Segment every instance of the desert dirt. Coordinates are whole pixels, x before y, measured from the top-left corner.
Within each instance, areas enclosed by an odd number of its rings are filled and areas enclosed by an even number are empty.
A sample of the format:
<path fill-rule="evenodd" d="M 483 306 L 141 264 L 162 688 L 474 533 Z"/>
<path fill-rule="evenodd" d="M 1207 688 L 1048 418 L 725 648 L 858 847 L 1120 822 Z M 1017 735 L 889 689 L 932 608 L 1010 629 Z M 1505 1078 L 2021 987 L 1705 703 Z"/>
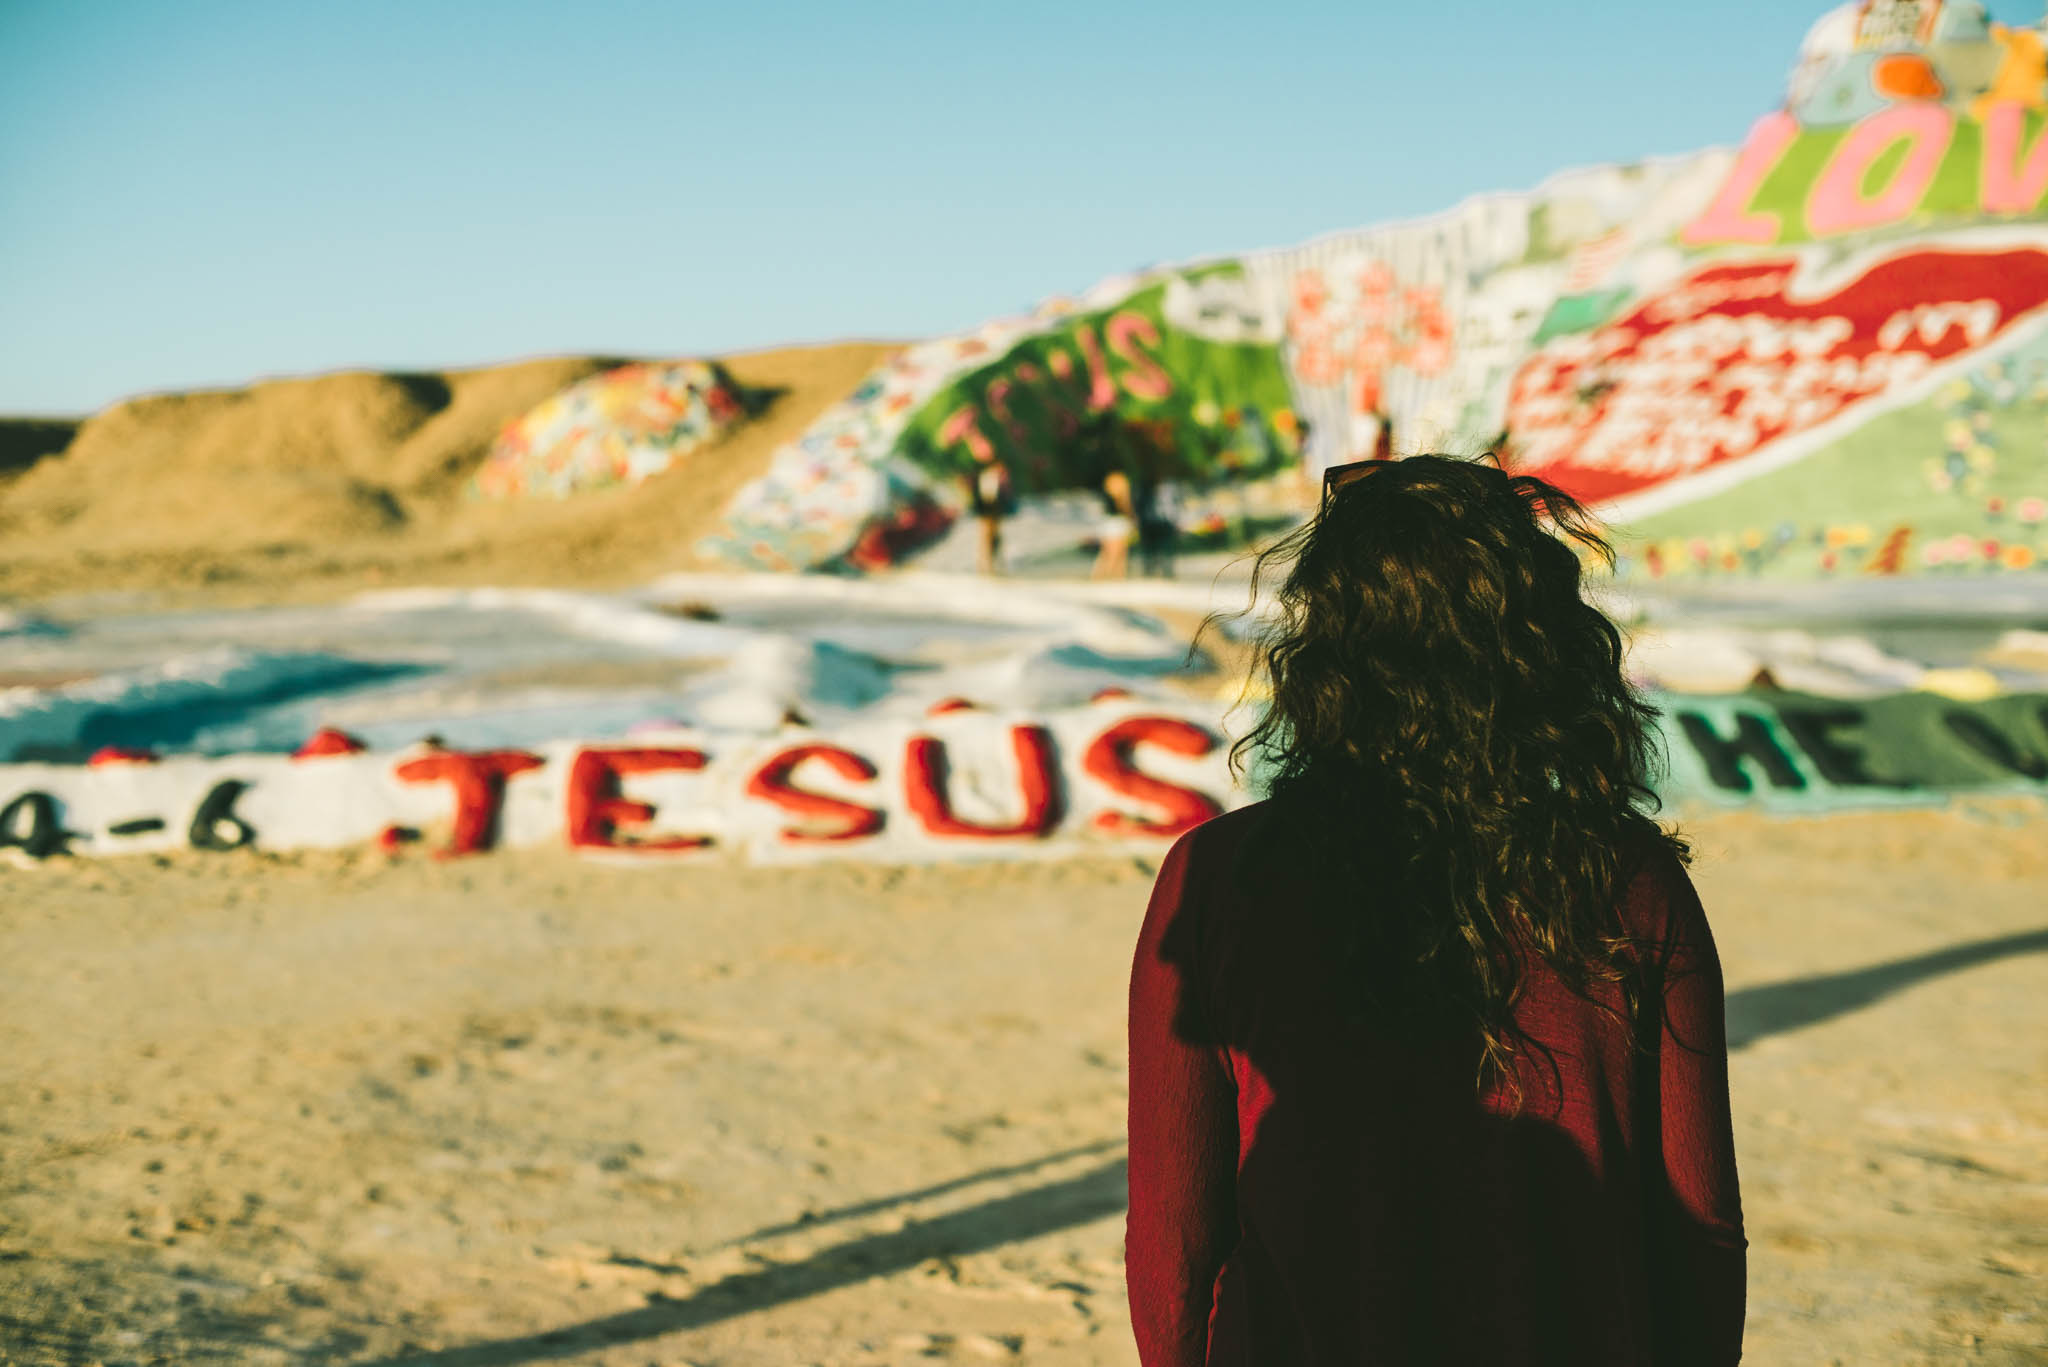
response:
<path fill-rule="evenodd" d="M 0 869 L 0 1363 L 714 1364 L 1133 1363 L 1120 1276 L 1123 982 L 1151 870 L 1141 861 L 771 869 L 689 861 L 629 867 L 540 852 L 459 860 L 245 852 Z M 1749 1356 L 1759 1364 L 2048 1363 L 2048 815 L 2038 803 L 1790 820 L 1721 813 L 1685 821 L 1728 974 L 1737 1134 L 1751 1245 Z"/>
<path fill-rule="evenodd" d="M 403 583 L 620 587 L 672 570 L 706 568 L 693 547 L 716 526 L 734 492 L 764 472 L 775 448 L 792 439 L 895 349 L 884 343 L 849 342 L 721 357 L 733 380 L 766 398 L 762 411 L 643 484 L 555 499 L 478 500 L 469 482 L 502 427 L 570 384 L 620 362 L 594 357 L 551 358 L 478 369 L 410 374 L 349 372 L 267 381 L 242 389 L 145 396 L 112 406 L 67 433 L 61 423 L 0 419 L 0 602 L 143 594 L 153 603 L 319 601 Z"/>

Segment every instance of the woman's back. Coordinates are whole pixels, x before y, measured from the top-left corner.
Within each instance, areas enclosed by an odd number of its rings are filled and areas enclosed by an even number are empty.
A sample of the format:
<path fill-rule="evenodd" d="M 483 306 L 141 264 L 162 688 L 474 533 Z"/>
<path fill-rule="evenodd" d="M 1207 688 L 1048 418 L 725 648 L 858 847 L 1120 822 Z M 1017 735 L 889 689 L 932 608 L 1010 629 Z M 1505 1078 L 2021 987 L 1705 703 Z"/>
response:
<path fill-rule="evenodd" d="M 1220 818 L 1183 837 L 1162 868 L 1135 959 L 1131 992 L 1131 1200 L 1127 1265 L 1141 1357 L 1146 1364 L 1568 1364 L 1731 1363 L 1740 1356 L 1744 1249 L 1728 1118 L 1720 972 L 1705 920 L 1681 865 L 1660 842 L 1623 854 L 1619 919 L 1635 974 L 1633 1010 L 1622 979 L 1574 989 L 1527 953 L 1512 1017 L 1524 1041 L 1506 1078 L 1479 1087 L 1480 1037 L 1469 1027 L 1393 1028 L 1347 1007 L 1347 980 L 1332 947 L 1329 907 L 1371 900 L 1374 888 L 1322 886 L 1312 863 L 1248 859 L 1268 822 L 1290 820 L 1268 802 Z"/>
<path fill-rule="evenodd" d="M 1612 555 L 1585 510 L 1555 486 L 1481 462 L 1427 456 L 1331 468 L 1317 516 L 1261 555 L 1259 569 L 1287 565 L 1257 644 L 1266 708 L 1234 751 L 1259 757 L 1270 801 L 1190 832 L 1163 868 L 1132 973 L 1130 1299 L 1146 1367 L 1218 1364 L 1727 1364 L 1740 1356 L 1743 1256 L 1727 1100 L 1720 978 L 1711 938 L 1683 870 L 1686 842 L 1652 820 L 1656 709 L 1629 680 L 1620 631 L 1582 594 L 1583 559 Z"/>

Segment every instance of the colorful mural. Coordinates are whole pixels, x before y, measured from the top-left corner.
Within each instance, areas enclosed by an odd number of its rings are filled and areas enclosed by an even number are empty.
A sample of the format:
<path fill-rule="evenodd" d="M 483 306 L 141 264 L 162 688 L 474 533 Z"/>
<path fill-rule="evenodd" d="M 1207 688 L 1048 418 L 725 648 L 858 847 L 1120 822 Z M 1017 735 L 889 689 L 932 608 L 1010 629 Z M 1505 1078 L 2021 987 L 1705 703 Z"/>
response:
<path fill-rule="evenodd" d="M 930 530 L 963 501 L 961 472 L 1001 460 L 1023 491 L 1091 486 L 1110 464 L 1164 463 L 1189 478 L 1215 479 L 1373 456 L 1390 426 L 1396 451 L 1492 451 L 1601 505 L 1629 541 L 1632 572 L 1905 573 L 1960 565 L 2032 568 L 2048 547 L 2013 538 L 2021 507 L 2048 497 L 2048 441 L 2022 436 L 2033 380 L 2001 378 L 2048 326 L 2048 29 L 1993 23 L 1976 0 L 1860 0 L 1824 14 L 1801 47 L 1783 107 L 1759 120 L 1739 149 L 1561 173 L 1529 193 L 1482 196 L 1429 219 L 1330 235 L 1298 247 L 1147 270 L 966 335 L 912 347 L 806 433 L 734 507 L 718 550 L 741 562 L 803 568 L 850 563 L 851 550 L 918 499 L 936 511 L 913 521 Z M 1912 498 L 1863 466 L 1911 466 Z M 1830 469 L 1828 498 L 1808 498 L 1806 470 Z M 1750 502 L 1801 511 L 1760 517 Z M 1981 518 L 1946 515 L 1975 499 Z M 906 526 L 889 554 L 918 544 Z"/>
<path fill-rule="evenodd" d="M 1621 572 L 1646 578 L 1783 577 L 1814 578 L 1910 574 L 1952 576 L 2028 571 L 2048 562 L 2048 334 L 2038 334 L 2021 346 L 1967 368 L 1925 397 L 1893 408 L 1828 438 L 1786 467 L 1631 521 Z"/>
<path fill-rule="evenodd" d="M 1269 473 L 1297 457 L 1299 430 L 1285 373 L 1272 346 L 1210 326 L 1199 301 L 1226 298 L 1239 274 L 1228 266 L 1182 276 L 1136 291 L 1110 309 L 1077 312 L 1053 329 L 1021 339 L 996 361 L 949 382 L 913 414 L 897 440 L 897 449 L 927 472 L 963 474 L 1000 460 L 1024 492 L 1091 486 L 1112 466 L 1150 462 L 1158 475 L 1201 479 L 1223 474 L 1254 476 Z"/>
<path fill-rule="evenodd" d="M 1506 416 L 1517 466 L 1540 472 L 1585 498 L 1607 502 L 1654 491 L 1659 504 L 1681 502 L 1721 472 L 1756 468 L 1758 453 L 1769 447 L 1780 464 L 1799 448 L 1797 439 L 1874 400 L 1905 393 L 1944 363 L 1982 351 L 2048 302 L 2048 243 L 2002 251 L 1908 250 L 1869 265 L 1832 290 L 1819 278 L 1800 282 L 1801 263 L 1791 258 L 1709 267 L 1640 302 L 1601 327 L 1548 341 L 1517 371 Z"/>
<path fill-rule="evenodd" d="M 586 490 L 640 482 L 665 469 L 745 415 L 746 399 L 717 365 L 695 360 L 661 364 L 633 364 L 612 369 L 573 385 L 506 426 L 475 476 L 474 492 L 486 498 L 563 497 Z"/>
<path fill-rule="evenodd" d="M 874 567 L 908 554 L 943 530 L 958 512 L 973 471 L 998 460 L 1025 494 L 1092 486 L 1112 467 L 1186 479 L 1267 475 L 1299 459 L 1302 434 L 1282 361 L 1261 320 L 1248 321 L 1238 307 L 1245 286 L 1234 262 L 1150 277 L 1118 277 L 1077 300 L 1056 298 L 1028 316 L 994 321 L 973 333 L 907 347 L 774 457 L 768 476 L 743 490 L 707 549 L 729 560 L 764 568 Z"/>

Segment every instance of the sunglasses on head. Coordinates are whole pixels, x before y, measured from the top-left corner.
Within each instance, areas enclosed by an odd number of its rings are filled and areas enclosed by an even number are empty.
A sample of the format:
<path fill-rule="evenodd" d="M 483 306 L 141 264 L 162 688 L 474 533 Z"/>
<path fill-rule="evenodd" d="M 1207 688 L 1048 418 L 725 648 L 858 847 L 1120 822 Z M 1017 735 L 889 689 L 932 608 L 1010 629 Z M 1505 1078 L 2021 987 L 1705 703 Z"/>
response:
<path fill-rule="evenodd" d="M 1336 490 L 1361 478 L 1371 470 L 1388 462 L 1379 458 L 1369 458 L 1330 466 L 1325 470 L 1322 481 L 1322 499 L 1325 506 Z"/>

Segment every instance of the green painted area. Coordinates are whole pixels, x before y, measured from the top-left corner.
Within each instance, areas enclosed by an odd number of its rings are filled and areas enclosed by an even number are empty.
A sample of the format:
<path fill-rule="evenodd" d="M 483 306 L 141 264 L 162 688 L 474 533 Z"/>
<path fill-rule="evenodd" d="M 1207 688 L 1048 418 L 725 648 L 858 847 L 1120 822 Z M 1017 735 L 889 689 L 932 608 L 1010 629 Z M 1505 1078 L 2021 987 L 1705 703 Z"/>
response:
<path fill-rule="evenodd" d="M 1076 315 L 1052 331 L 1028 337 L 989 364 L 956 378 L 919 407 L 896 445 L 899 452 L 937 476 L 955 477 L 976 467 L 980 449 L 1004 460 L 1022 492 L 1093 486 L 1110 466 L 1176 478 L 1253 477 L 1278 471 L 1299 457 L 1300 435 L 1281 354 L 1270 342 L 1220 343 L 1169 325 L 1161 308 L 1167 286 L 1163 281 L 1100 311 Z M 1233 262 L 1184 274 L 1189 281 L 1242 272 Z"/>
<path fill-rule="evenodd" d="M 1531 345 L 1538 346 L 1557 336 L 1590 331 L 1600 326 L 1616 315 L 1633 294 L 1632 288 L 1622 287 L 1609 290 L 1562 296 L 1553 301 L 1531 340 Z"/>
<path fill-rule="evenodd" d="M 2048 795 L 2048 694 L 2023 694 L 1965 703 L 1919 692 L 1853 701 L 1776 691 L 1714 696 L 1660 695 L 1668 769 L 1656 786 L 1666 801 L 1697 801 L 1813 812 L 1859 807 L 1924 805 L 1961 793 Z"/>
<path fill-rule="evenodd" d="M 1906 572 L 2016 572 L 1983 556 L 1930 567 L 1922 560 L 1927 543 L 1958 536 L 1998 542 L 2003 556 L 2025 546 L 2035 562 L 2022 571 L 2041 574 L 2048 565 L 2048 519 L 2026 520 L 2032 498 L 2048 506 L 2048 337 L 2039 339 L 1954 381 L 1923 401 L 1877 416 L 1843 437 L 1786 468 L 1757 476 L 1733 488 L 1615 528 L 1628 562 L 1623 574 L 1646 574 L 1645 543 L 1703 539 L 1715 549 L 1716 561 L 1706 570 L 1689 561 L 1678 570 L 1664 554 L 1664 573 L 1808 577 L 1823 573 L 1829 529 L 1835 529 L 1835 574 L 1859 569 L 1893 528 L 1910 527 Z M 1730 553 L 1742 563 L 1731 572 L 1719 558 Z"/>
<path fill-rule="evenodd" d="M 1904 166 L 1909 146 L 1903 139 L 1890 144 L 1867 165 L 1860 180 L 1859 192 L 1866 198 L 1876 198 L 1889 187 L 1893 179 Z"/>
<path fill-rule="evenodd" d="M 1806 219 L 1806 203 L 1812 188 L 1846 136 L 1847 128 L 1803 132 L 1790 144 L 1758 188 L 1749 206 L 1755 212 L 1776 214 L 1778 221 L 1778 243 L 1811 241 Z"/>
<path fill-rule="evenodd" d="M 2048 694 L 2020 694 L 1967 703 L 1917 691 L 1849 701 L 1774 689 L 1722 695 L 1652 694 L 1660 710 L 1662 762 L 1652 784 L 1665 805 L 1754 806 L 1787 814 L 1811 814 L 1860 808 L 1929 806 L 1966 794 L 2048 797 Z M 1271 776 L 1265 755 L 1255 755 L 1246 786 L 1262 793 Z"/>
<path fill-rule="evenodd" d="M 1927 192 L 1921 199 L 1917 221 L 1924 224 L 1983 218 L 1981 164 L 1983 153 L 1982 124 L 1966 116 L 1956 120 L 1949 148 Z M 2026 146 L 2042 123 L 2038 115 L 2028 115 Z"/>

